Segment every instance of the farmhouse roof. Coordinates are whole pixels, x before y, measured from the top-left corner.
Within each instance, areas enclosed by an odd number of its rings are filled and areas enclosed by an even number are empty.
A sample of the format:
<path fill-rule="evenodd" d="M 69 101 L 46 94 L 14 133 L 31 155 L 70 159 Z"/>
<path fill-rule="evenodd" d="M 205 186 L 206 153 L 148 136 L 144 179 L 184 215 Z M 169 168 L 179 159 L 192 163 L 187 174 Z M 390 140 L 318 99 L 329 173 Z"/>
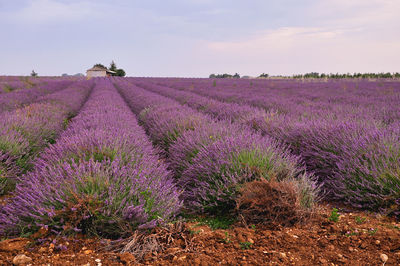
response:
<path fill-rule="evenodd" d="M 91 68 L 86 71 L 106 71 L 108 73 L 116 73 L 116 72 L 109 70 L 106 68 L 104 68 L 99 66 L 95 66 Z"/>

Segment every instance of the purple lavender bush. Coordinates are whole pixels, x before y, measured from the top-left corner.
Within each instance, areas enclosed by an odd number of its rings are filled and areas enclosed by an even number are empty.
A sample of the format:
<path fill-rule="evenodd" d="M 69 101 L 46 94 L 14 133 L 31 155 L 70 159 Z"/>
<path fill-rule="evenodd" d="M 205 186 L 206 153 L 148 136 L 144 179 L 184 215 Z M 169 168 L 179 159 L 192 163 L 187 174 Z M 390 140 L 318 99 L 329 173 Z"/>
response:
<path fill-rule="evenodd" d="M 296 180 L 296 190 L 302 203 L 302 208 L 311 209 L 317 197 L 317 188 L 312 180 L 312 176 L 305 173 L 300 161 L 297 157 L 289 155 L 287 148 L 269 138 L 265 138 L 255 133 L 247 127 L 223 121 L 217 123 L 207 116 L 199 113 L 185 106 L 181 106 L 180 109 L 175 108 L 176 102 L 149 91 L 116 79 L 117 86 L 134 112 L 142 116 L 141 121 L 153 141 L 164 138 L 170 135 L 171 129 L 177 129 L 176 125 L 180 125 L 182 121 L 192 121 L 191 117 L 201 117 L 201 123 L 189 123 L 175 131 L 179 133 L 168 139 L 168 147 L 162 144 L 158 147 L 166 149 L 166 156 L 170 166 L 175 174 L 177 184 L 184 189 L 183 196 L 187 210 L 198 212 L 228 212 L 232 210 L 241 186 L 246 182 L 263 178 L 270 180 Z M 172 112 L 166 111 L 171 105 L 175 107 Z"/>
<path fill-rule="evenodd" d="M 309 182 L 299 182 L 298 185 L 302 185 L 300 193 L 305 195 L 301 199 L 303 208 L 312 208 L 316 197 L 316 188 L 312 181 L 312 176 L 305 173 L 304 169 L 299 168 L 299 162 L 297 157 L 290 154 L 286 148 L 275 141 L 271 139 L 254 134 L 248 131 L 240 131 L 231 136 L 224 137 L 199 150 L 198 154 L 192 159 L 192 163 L 182 174 L 178 182 L 182 187 L 185 187 L 184 198 L 189 209 L 194 209 L 198 211 L 215 212 L 232 209 L 239 192 L 240 185 L 246 182 L 257 180 L 262 177 L 267 180 L 279 181 L 296 179 L 305 180 Z"/>
<path fill-rule="evenodd" d="M 250 86 L 247 80 L 218 80 L 218 86 L 212 86 L 212 82 L 207 79 L 130 79 L 135 83 L 140 84 L 147 89 L 152 90 L 187 103 L 201 111 L 208 112 L 207 107 L 197 108 L 194 94 L 205 96 L 213 103 L 217 99 L 223 101 L 225 105 L 231 103 L 244 103 L 270 111 L 277 111 L 269 119 L 256 119 L 253 128 L 266 135 L 271 136 L 288 144 L 294 153 L 301 156 L 309 171 L 314 171 L 328 198 L 339 200 L 355 207 L 372 210 L 378 210 L 383 213 L 398 215 L 400 196 L 398 165 L 399 165 L 398 148 L 398 121 L 400 117 L 400 82 L 385 80 L 371 81 L 366 80 L 314 81 L 272 80 L 252 80 Z M 218 117 L 218 111 L 212 115 Z M 175 88 L 174 91 L 164 86 Z M 208 103 L 203 98 L 202 103 Z"/>
<path fill-rule="evenodd" d="M 91 83 L 87 82 L 77 87 L 71 87 L 49 95 L 40 98 L 38 102 L 13 111 L 0 114 L 0 157 L 1 155 L 0 165 L 2 189 L 1 194 L 7 193 L 15 184 L 18 175 L 31 169 L 32 165 L 32 161 L 43 148 L 50 144 L 54 143 L 57 137 L 64 127 L 69 118 L 77 112 L 85 100 L 90 91 Z"/>
<path fill-rule="evenodd" d="M 64 89 L 68 86 L 72 84 L 72 81 L 62 80 L 58 81 L 54 81 L 44 82 L 33 87 L 21 90 L 18 90 L 7 93 L 0 94 L 0 113 L 7 111 L 11 111 L 15 109 L 23 107 L 25 105 L 35 102 L 39 98 L 45 95 L 51 94 Z"/>
<path fill-rule="evenodd" d="M 12 199 L 0 212 L 0 234 L 14 236 L 23 233 L 34 232 L 42 226 L 56 233 L 68 234 L 77 232 L 115 238 L 126 236 L 134 230 L 149 228 L 170 220 L 179 212 L 181 205 L 179 198 L 180 192 L 173 183 L 169 172 L 157 156 L 145 134 L 121 97 L 109 81 L 105 79 L 98 79 L 92 93 L 80 113 L 72 121 L 55 144 L 48 147 L 35 161 L 34 170 L 26 174 L 17 186 Z"/>
<path fill-rule="evenodd" d="M 379 130 L 372 131 L 367 134 L 360 136 L 358 140 L 353 142 L 351 146 L 344 151 L 342 156 L 337 165 L 336 174 L 332 180 L 333 184 L 338 188 L 335 191 L 335 197 L 355 207 L 372 210 L 377 210 L 385 214 L 400 217 L 400 137 L 399 127 L 396 131 L 387 130 L 383 131 Z"/>

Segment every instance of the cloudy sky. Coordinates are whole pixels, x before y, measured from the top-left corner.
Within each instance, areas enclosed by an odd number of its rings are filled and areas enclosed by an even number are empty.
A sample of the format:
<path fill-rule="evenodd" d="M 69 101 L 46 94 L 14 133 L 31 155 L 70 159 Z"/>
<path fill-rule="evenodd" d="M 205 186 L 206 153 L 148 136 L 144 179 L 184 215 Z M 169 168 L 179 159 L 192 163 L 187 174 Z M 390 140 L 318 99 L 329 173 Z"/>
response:
<path fill-rule="evenodd" d="M 400 72 L 400 0 L 114 0 L 110 1 L 100 0 L 0 0 L 0 75 L 28 75 L 33 69 L 41 75 L 53 75 L 81 73 L 96 63 L 108 64 L 113 60 L 131 76 L 168 76 L 205 77 L 212 73 L 239 73 L 243 75 L 258 75 L 263 72 L 271 74 L 289 74 L 311 72 Z"/>

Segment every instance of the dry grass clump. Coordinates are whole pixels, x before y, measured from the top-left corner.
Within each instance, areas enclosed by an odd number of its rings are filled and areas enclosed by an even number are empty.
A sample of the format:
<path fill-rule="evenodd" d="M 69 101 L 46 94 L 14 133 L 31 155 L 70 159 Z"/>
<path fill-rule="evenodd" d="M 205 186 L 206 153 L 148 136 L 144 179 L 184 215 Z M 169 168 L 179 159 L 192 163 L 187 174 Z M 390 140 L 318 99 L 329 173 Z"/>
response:
<path fill-rule="evenodd" d="M 247 183 L 241 188 L 240 192 L 241 194 L 236 201 L 236 210 L 239 216 L 245 224 L 261 224 L 273 227 L 281 225 L 282 226 L 291 226 L 297 223 L 304 222 L 310 218 L 313 210 L 303 208 L 301 205 L 301 200 L 297 191 L 296 186 L 293 181 L 283 181 L 279 182 L 272 180 L 270 181 L 263 179 Z"/>

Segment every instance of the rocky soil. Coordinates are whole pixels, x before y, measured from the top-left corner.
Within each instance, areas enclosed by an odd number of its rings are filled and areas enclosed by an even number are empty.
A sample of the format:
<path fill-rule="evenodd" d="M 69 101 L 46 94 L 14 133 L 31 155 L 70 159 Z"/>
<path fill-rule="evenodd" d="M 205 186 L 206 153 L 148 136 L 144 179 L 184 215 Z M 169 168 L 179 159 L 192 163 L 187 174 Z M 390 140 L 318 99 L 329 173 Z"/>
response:
<path fill-rule="evenodd" d="M 168 235 L 162 249 L 157 252 L 152 252 L 139 259 L 129 253 L 121 253 L 106 251 L 110 242 L 76 236 L 75 238 L 56 238 L 49 236 L 40 239 L 40 232 L 30 238 L 23 238 L 3 240 L 0 244 L 0 265 L 93 265 L 203 265 L 312 265 L 400 265 L 400 223 L 388 218 L 364 212 L 345 212 L 339 209 L 338 221 L 335 221 L 331 206 L 325 204 L 310 224 L 287 228 L 265 228 L 260 225 L 250 225 L 246 227 L 239 223 L 234 224 L 227 229 L 212 229 L 206 224 L 193 221 L 184 223 L 182 233 Z"/>

